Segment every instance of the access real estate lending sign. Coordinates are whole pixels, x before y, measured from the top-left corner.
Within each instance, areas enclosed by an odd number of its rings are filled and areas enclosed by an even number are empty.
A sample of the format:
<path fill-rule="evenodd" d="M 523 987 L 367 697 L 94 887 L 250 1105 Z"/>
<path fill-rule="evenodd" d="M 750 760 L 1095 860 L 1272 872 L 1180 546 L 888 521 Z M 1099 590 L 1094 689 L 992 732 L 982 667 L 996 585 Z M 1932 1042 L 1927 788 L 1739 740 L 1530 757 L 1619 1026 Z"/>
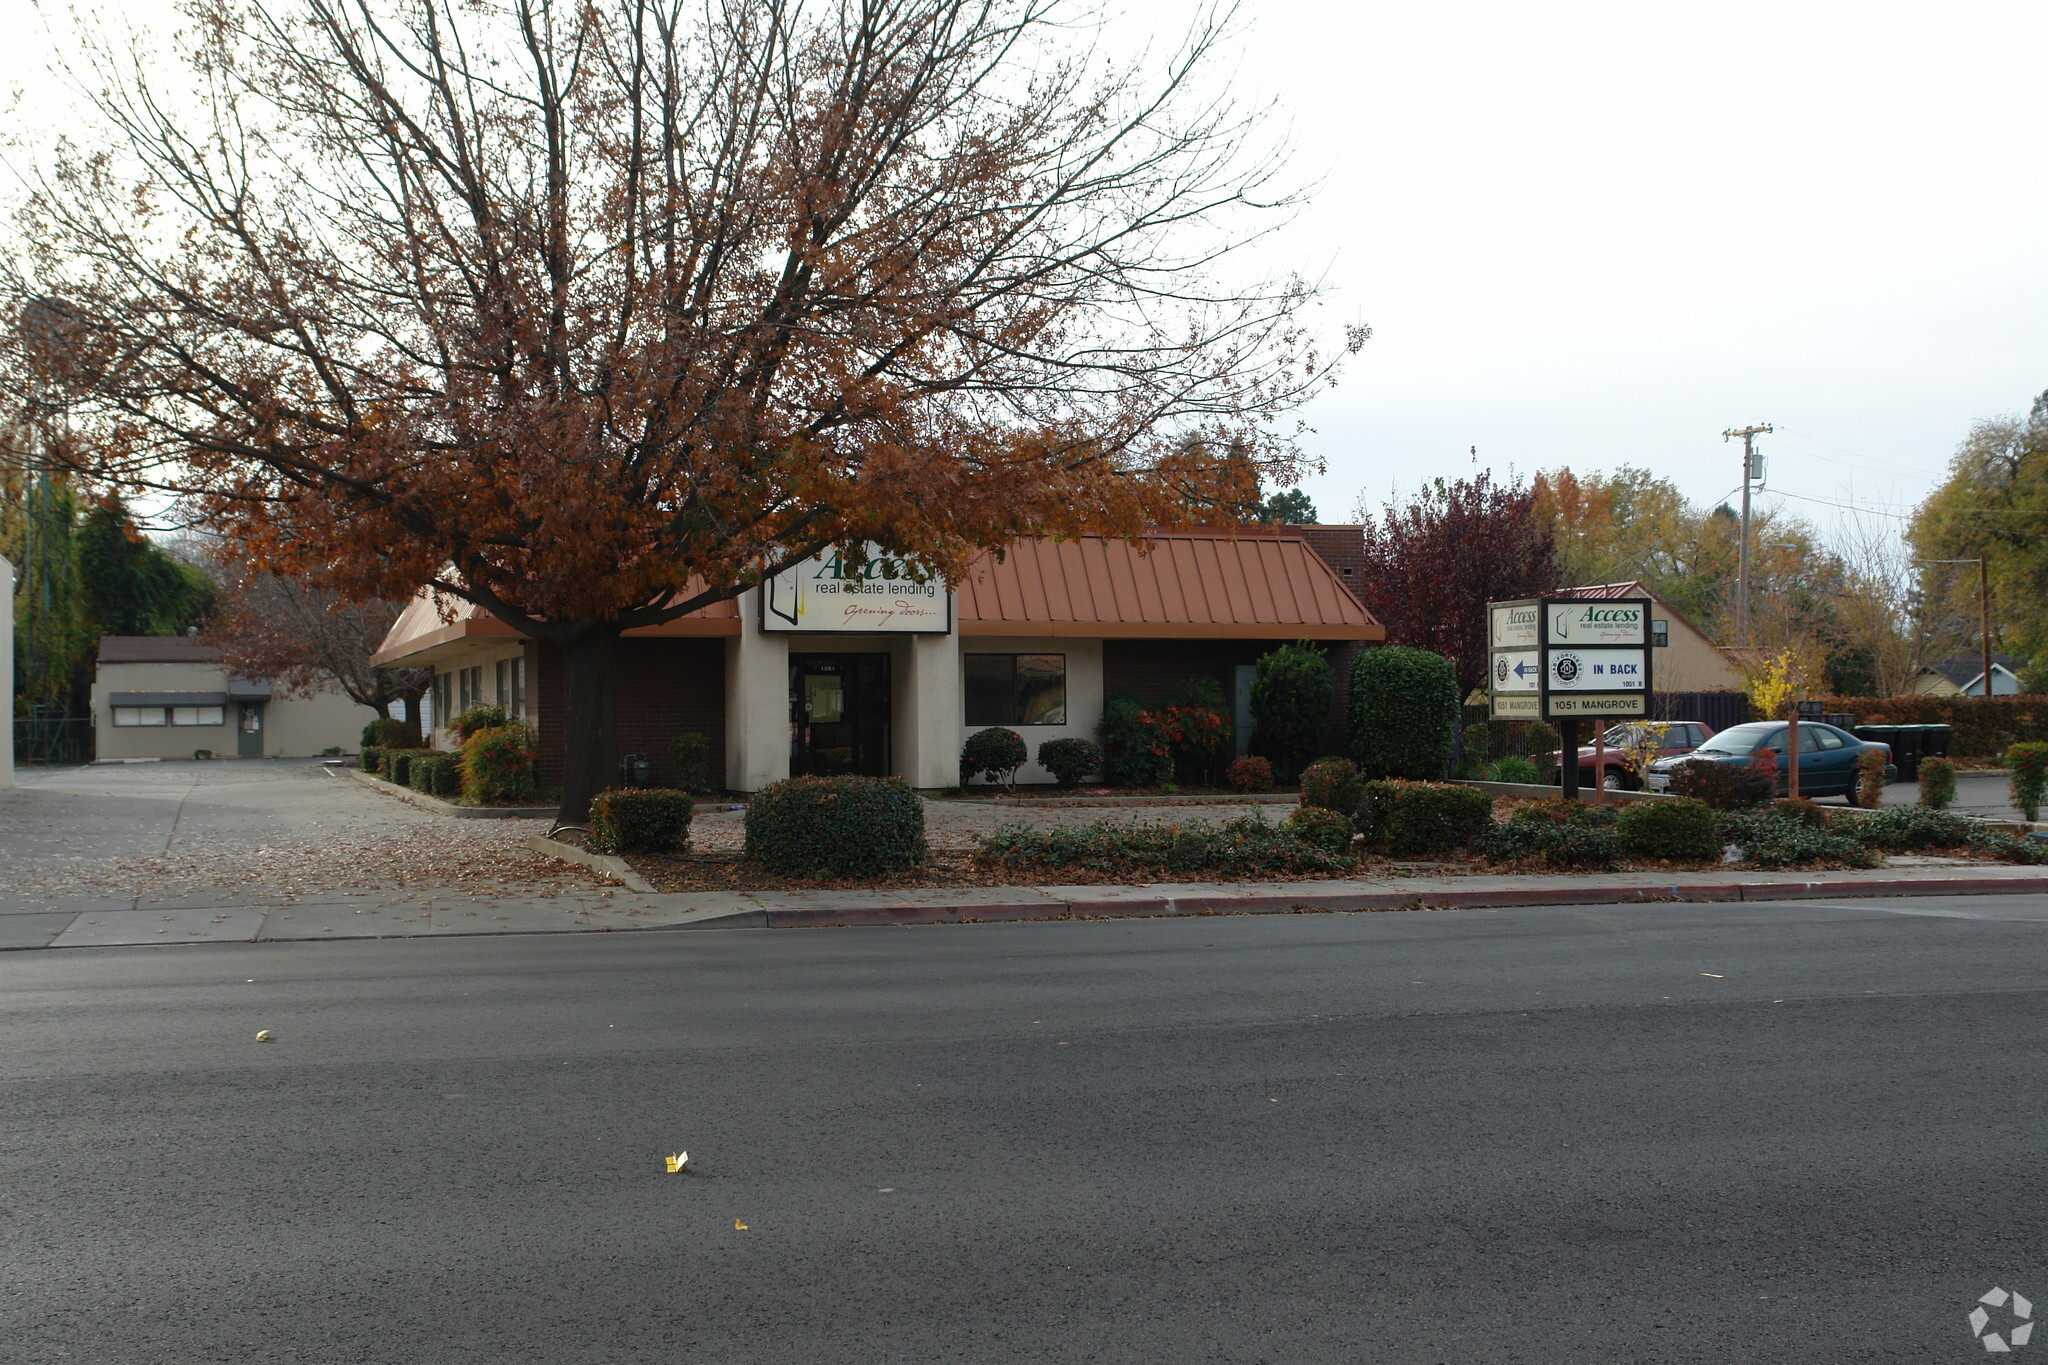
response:
<path fill-rule="evenodd" d="M 801 562 L 767 580 L 762 589 L 760 629 L 765 632 L 892 633 L 948 634 L 952 627 L 952 596 L 944 583 L 922 565 L 871 545 L 853 553 L 833 549 Z"/>
<path fill-rule="evenodd" d="M 1648 598 L 1608 599 L 1567 599 L 1541 598 L 1488 604 L 1490 712 L 1497 719 L 1647 718 L 1652 690 L 1650 635 L 1651 604 Z"/>

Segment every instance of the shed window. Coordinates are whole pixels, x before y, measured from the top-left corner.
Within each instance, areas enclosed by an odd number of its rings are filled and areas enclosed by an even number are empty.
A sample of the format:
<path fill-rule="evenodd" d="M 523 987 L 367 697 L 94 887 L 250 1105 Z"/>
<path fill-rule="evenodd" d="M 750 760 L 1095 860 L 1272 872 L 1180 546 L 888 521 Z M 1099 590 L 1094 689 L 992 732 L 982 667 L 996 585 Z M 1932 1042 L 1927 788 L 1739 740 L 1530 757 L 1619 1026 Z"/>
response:
<path fill-rule="evenodd" d="M 1669 621 L 1653 619 L 1650 624 L 1651 636 L 1652 647 L 1667 647 L 1669 643 Z"/>
<path fill-rule="evenodd" d="M 224 724 L 224 707 L 216 705 L 203 706 L 180 706 L 172 708 L 171 724 L 178 726 L 216 726 Z"/>
<path fill-rule="evenodd" d="M 163 726 L 167 723 L 166 707 L 124 707 L 118 706 L 113 708 L 113 724 L 118 727 L 140 726 L 144 727 Z"/>
<path fill-rule="evenodd" d="M 968 654 L 963 656 L 965 679 L 965 720 L 969 726 L 1012 725 L 1065 725 L 1065 654 Z"/>

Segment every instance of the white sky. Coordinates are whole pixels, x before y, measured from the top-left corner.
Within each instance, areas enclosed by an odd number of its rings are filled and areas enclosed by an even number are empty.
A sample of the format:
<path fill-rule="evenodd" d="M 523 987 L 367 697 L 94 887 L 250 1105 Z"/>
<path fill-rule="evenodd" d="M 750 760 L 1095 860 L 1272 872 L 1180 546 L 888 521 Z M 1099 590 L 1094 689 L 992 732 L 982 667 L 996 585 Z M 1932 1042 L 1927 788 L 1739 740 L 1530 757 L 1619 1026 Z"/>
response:
<path fill-rule="evenodd" d="M 1927 493 L 1973 419 L 2024 409 L 2048 383 L 2048 180 L 2037 172 L 2044 130 L 2038 64 L 2048 45 L 2048 5 L 2019 3 L 1883 4 L 1793 0 L 1692 6 L 1469 0 L 1453 5 L 1245 0 L 1238 90 L 1280 98 L 1298 173 L 1323 185 L 1264 263 L 1326 278 L 1329 333 L 1360 320 L 1376 332 L 1338 390 L 1312 407 L 1309 449 L 1329 470 L 1305 485 L 1328 521 L 1348 517 L 1361 489 L 1376 503 L 1432 474 L 1469 471 L 1468 446 L 1493 469 L 1650 467 L 1702 501 L 1724 497 L 1739 480 L 1739 446 L 1721 442 L 1723 428 L 1771 421 L 1768 504 L 1791 495 L 1903 513 Z M 48 39 L 28 0 L 0 0 L 8 40 L 0 46 L 0 84 L 27 89 L 32 119 L 49 105 Z M 1192 11 L 1188 0 L 1109 0 L 1126 11 L 1112 35 L 1178 32 Z M 108 0 L 143 26 L 169 22 L 168 0 Z M 1787 502 L 1825 528 L 1841 514 L 1810 501 Z"/>

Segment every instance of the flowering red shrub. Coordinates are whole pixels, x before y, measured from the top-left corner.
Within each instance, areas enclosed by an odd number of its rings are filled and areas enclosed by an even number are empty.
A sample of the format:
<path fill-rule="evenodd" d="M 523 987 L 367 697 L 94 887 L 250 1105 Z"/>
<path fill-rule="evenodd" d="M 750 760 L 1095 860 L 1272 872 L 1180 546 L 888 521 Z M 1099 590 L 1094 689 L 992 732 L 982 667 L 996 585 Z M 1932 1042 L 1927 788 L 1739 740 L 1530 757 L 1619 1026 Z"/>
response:
<path fill-rule="evenodd" d="M 1226 782 L 1235 790 L 1246 793 L 1271 791 L 1275 782 L 1271 762 L 1264 757 L 1253 755 L 1237 758 L 1229 767 L 1226 774 Z"/>

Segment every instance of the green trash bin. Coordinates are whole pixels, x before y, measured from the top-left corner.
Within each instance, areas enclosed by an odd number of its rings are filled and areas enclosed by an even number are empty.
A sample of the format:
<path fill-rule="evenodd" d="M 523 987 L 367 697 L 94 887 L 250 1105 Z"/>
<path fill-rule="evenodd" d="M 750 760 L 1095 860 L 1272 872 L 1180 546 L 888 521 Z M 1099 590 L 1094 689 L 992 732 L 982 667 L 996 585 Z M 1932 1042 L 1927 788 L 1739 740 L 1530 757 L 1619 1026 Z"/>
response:
<path fill-rule="evenodd" d="M 1947 759 L 1950 755 L 1950 747 L 1953 735 L 1953 727 L 1945 724 L 1930 724 L 1916 727 L 1921 733 L 1920 754 L 1922 758 L 1936 757 Z"/>
<path fill-rule="evenodd" d="M 1895 768 L 1897 780 L 1917 781 L 1917 764 L 1919 753 L 1917 727 L 1894 725 L 1863 725 L 1855 728 L 1854 732 L 1859 739 L 1889 745 L 1891 752 L 1891 761 Z"/>

